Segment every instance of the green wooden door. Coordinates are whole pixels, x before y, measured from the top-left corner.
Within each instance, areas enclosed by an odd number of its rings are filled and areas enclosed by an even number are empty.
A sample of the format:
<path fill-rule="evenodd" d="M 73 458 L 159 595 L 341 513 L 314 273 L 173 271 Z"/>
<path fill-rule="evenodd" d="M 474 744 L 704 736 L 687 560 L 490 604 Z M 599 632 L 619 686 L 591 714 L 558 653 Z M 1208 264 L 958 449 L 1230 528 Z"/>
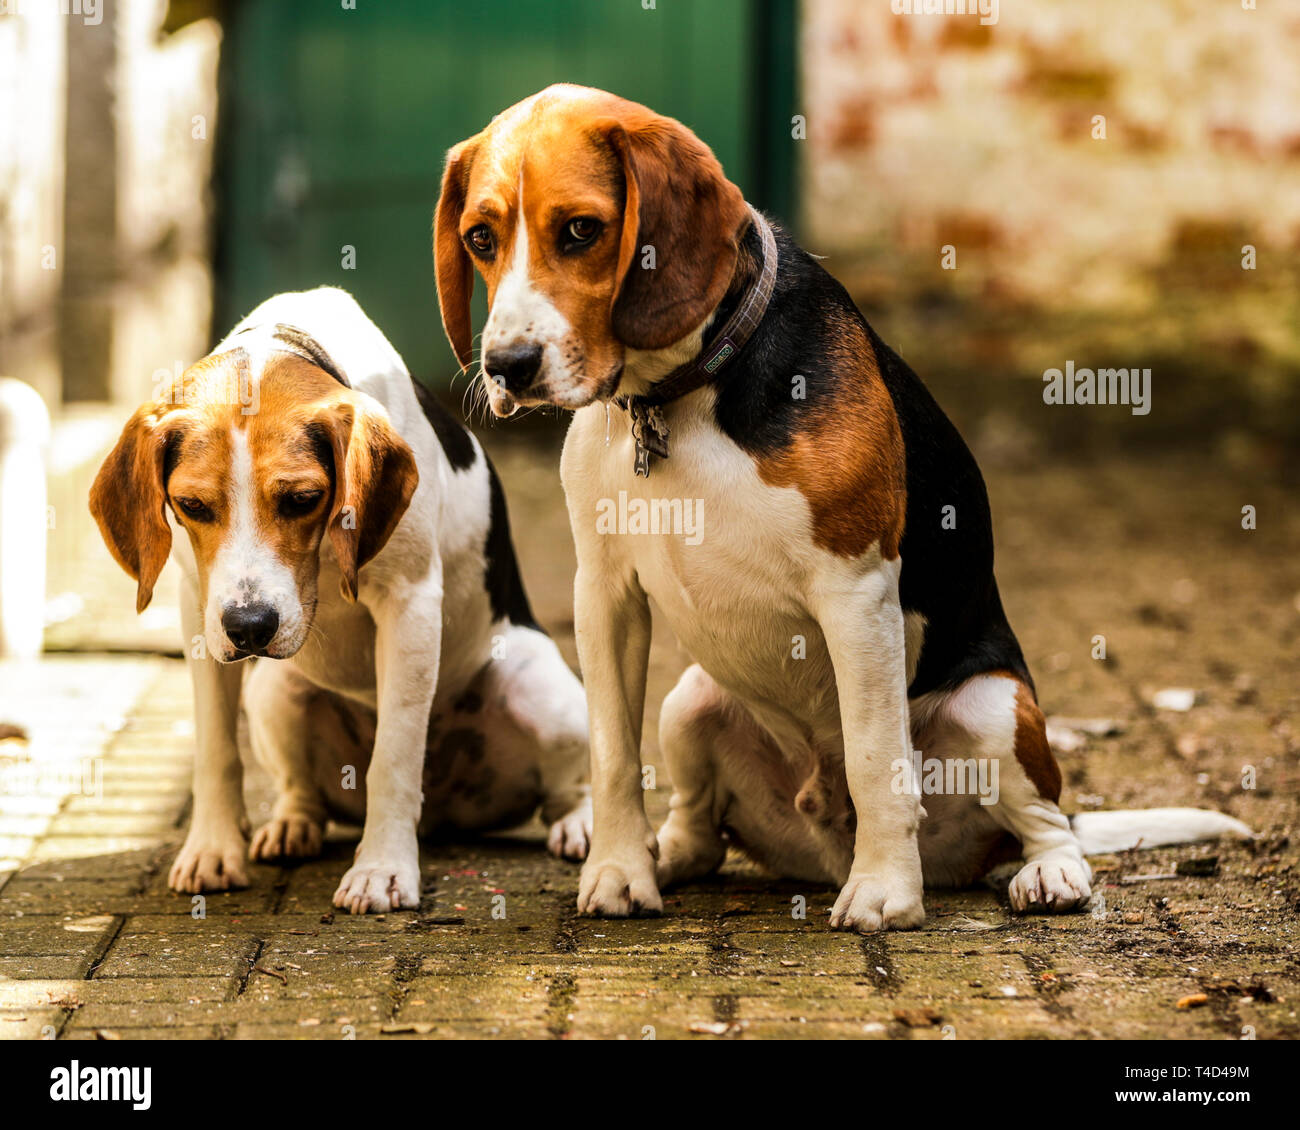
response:
<path fill-rule="evenodd" d="M 445 384 L 457 369 L 440 331 L 431 254 L 431 221 L 446 149 L 482 128 L 495 113 L 554 81 L 601 86 L 684 120 L 712 146 L 729 174 L 757 204 L 784 216 L 789 210 L 793 146 L 788 144 L 793 82 L 793 0 L 656 0 L 652 10 L 636 0 L 359 0 L 351 10 L 337 0 L 257 0 L 228 6 L 222 55 L 216 336 L 272 292 L 330 284 L 350 289 L 402 353 L 413 372 L 434 385 Z M 476 325 L 485 317 L 480 286 Z"/>

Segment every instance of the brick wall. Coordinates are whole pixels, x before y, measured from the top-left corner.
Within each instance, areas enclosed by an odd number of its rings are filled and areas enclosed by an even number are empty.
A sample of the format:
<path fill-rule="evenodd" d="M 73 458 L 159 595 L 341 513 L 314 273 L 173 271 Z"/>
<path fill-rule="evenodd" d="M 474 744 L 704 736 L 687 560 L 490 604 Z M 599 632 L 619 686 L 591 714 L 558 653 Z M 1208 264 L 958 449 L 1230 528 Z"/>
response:
<path fill-rule="evenodd" d="M 894 14 L 889 0 L 803 0 L 801 59 L 808 132 L 803 188 L 807 242 L 868 306 L 879 306 L 902 342 L 924 353 L 935 345 L 933 325 L 951 317 L 953 334 L 940 340 L 979 361 L 1037 372 L 1080 349 L 1120 352 L 1134 348 L 1187 361 L 1187 381 L 1208 370 L 1241 381 L 1254 418 L 1272 416 L 1293 397 L 1300 364 L 1300 305 L 1295 264 L 1300 228 L 1300 2 L 1271 0 L 1250 11 L 1238 0 L 1163 0 L 1159 3 L 1104 0 L 1076 4 L 1002 0 L 994 24 L 978 16 Z M 1256 247 L 1257 270 L 1242 270 L 1242 247 Z M 955 248 L 956 270 L 941 269 L 943 245 Z"/>

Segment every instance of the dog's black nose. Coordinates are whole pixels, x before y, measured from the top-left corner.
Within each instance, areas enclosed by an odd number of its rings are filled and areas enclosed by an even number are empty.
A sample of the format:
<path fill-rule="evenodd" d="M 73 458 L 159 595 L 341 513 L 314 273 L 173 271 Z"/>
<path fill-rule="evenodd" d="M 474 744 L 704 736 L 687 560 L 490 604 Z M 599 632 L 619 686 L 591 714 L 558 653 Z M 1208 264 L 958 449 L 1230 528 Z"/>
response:
<path fill-rule="evenodd" d="M 270 605 L 265 603 L 250 603 L 229 608 L 222 613 L 222 627 L 230 643 L 239 650 L 250 654 L 263 650 L 274 637 L 279 626 L 278 612 Z"/>
<path fill-rule="evenodd" d="M 508 392 L 521 394 L 533 384 L 540 369 L 543 350 L 539 344 L 516 344 L 504 348 L 494 349 L 485 355 L 484 364 L 488 376 L 502 379 Z"/>

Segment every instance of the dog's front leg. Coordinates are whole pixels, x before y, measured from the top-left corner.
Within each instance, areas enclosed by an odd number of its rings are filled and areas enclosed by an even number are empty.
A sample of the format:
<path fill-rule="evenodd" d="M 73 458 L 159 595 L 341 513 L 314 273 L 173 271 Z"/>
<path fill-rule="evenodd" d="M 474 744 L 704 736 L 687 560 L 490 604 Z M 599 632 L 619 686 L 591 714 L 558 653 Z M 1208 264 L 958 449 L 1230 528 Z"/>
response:
<path fill-rule="evenodd" d="M 580 877 L 578 907 L 581 913 L 615 917 L 661 913 L 662 905 L 655 878 L 656 837 L 645 813 L 641 776 L 640 749 L 650 634 L 650 616 L 647 598 L 635 576 L 610 577 L 603 570 L 591 571 L 580 566 L 575 584 L 575 629 L 580 663 L 588 697 L 593 807 L 593 839 Z"/>
<path fill-rule="evenodd" d="M 415 584 L 400 582 L 383 588 L 363 583 L 358 598 L 370 609 L 376 625 L 377 730 L 373 754 L 366 776 L 366 818 L 354 865 L 344 875 L 334 896 L 334 905 L 356 913 L 418 907 L 420 886 L 417 828 L 422 804 L 422 777 L 430 712 L 438 678 L 442 624 L 441 569 L 436 576 Z"/>
<path fill-rule="evenodd" d="M 907 707 L 904 626 L 898 591 L 899 563 L 896 559 L 859 578 L 827 578 L 816 598 L 818 619 L 829 650 L 839 696 L 847 784 L 856 813 L 854 855 L 850 873 L 833 908 L 831 926 L 864 932 L 915 927 L 923 921 L 922 876 L 916 831 L 923 813 L 916 790 L 894 788 L 901 766 L 910 766 L 911 743 Z"/>
<path fill-rule="evenodd" d="M 224 664 L 207 655 L 197 659 L 190 643 L 184 649 L 194 691 L 196 740 L 191 827 L 169 874 L 169 887 L 188 894 L 247 886 L 245 832 L 247 825 L 242 788 L 242 767 L 237 745 L 237 722 L 243 665 L 239 663 Z M 184 574 L 180 594 L 183 632 L 187 642 L 202 637 L 203 628 L 197 580 Z"/>

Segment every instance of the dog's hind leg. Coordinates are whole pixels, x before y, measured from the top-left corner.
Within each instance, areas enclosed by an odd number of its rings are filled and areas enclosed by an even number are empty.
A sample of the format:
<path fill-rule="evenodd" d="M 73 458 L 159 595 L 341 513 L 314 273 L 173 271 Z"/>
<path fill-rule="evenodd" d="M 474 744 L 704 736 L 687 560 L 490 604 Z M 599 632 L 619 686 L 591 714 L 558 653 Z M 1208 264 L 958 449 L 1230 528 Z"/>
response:
<path fill-rule="evenodd" d="M 991 804 L 983 805 L 974 796 L 924 798 L 930 817 L 923 822 L 920 843 L 927 884 L 946 885 L 973 881 L 998 859 L 1008 857 L 1007 843 L 995 833 L 1000 829 L 1021 843 L 1025 864 L 1011 882 L 1008 894 L 1013 910 L 1058 913 L 1079 909 L 1090 900 L 1091 872 L 1067 818 L 1058 807 L 1062 779 L 1046 739 L 1044 718 L 1028 685 L 1007 671 L 974 676 L 952 691 L 926 697 L 913 704 L 914 740 L 924 759 L 935 758 L 954 764 L 969 778 L 972 766 L 977 777 L 993 784 Z M 960 806 L 963 814 L 940 810 Z"/>
<path fill-rule="evenodd" d="M 510 626 L 500 641 L 500 654 L 489 663 L 478 684 L 486 712 L 498 714 L 522 736 L 529 749 L 531 761 L 540 776 L 541 818 L 548 827 L 548 849 L 556 856 L 579 861 L 586 856 L 592 825 L 590 786 L 584 782 L 589 770 L 587 703 L 584 689 L 550 638 L 535 628 Z"/>
<path fill-rule="evenodd" d="M 851 838 L 810 818 L 797 802 L 806 773 L 800 772 L 743 704 L 716 683 L 700 666 L 688 667 L 663 703 L 660 720 L 660 743 L 673 785 L 669 816 L 657 836 L 660 849 L 656 872 L 660 887 L 710 874 L 723 862 L 729 841 L 776 875 L 831 883 L 841 869 L 846 873 Z M 843 856 L 838 867 L 831 857 Z"/>
<path fill-rule="evenodd" d="M 724 693 L 698 665 L 689 666 L 662 704 L 659 727 L 660 747 L 666 761 L 672 785 L 669 816 L 658 833 L 659 853 L 655 873 L 660 887 L 710 874 L 722 863 L 727 847 L 721 832 L 722 807 L 725 802 L 718 782 L 717 743 L 730 722 Z"/>
<path fill-rule="evenodd" d="M 326 811 L 324 801 L 314 776 L 311 750 L 313 706 L 326 694 L 308 681 L 286 661 L 258 660 L 245 683 L 243 701 L 247 713 L 253 754 L 274 779 L 278 793 L 270 819 L 254 834 L 249 847 L 249 858 L 263 861 L 314 856 L 320 852 Z"/>

